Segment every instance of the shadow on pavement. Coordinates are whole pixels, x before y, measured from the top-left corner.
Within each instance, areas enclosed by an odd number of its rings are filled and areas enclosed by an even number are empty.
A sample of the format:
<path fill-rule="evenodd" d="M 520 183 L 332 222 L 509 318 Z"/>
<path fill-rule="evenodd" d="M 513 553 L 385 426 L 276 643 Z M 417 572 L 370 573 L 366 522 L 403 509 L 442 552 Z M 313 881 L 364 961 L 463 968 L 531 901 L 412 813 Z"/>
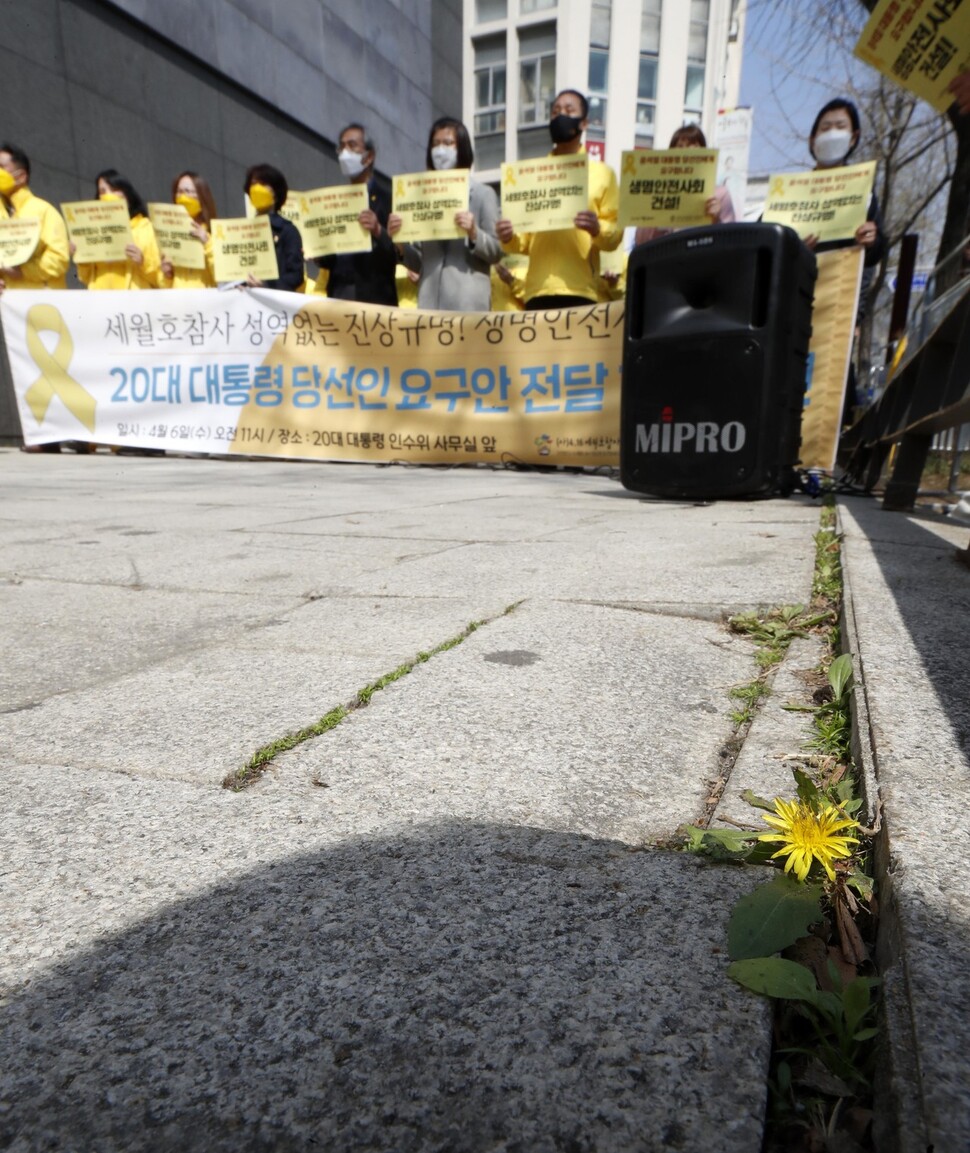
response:
<path fill-rule="evenodd" d="M 764 1006 L 726 980 L 723 925 L 732 902 L 759 879 L 678 854 L 631 852 L 620 844 L 519 828 L 452 825 L 336 846 L 282 860 L 206 893 L 151 912 L 145 920 L 35 977 L 9 999 L 4 1011 L 0 1147 L 16 1150 L 502 1150 L 541 1151 L 749 1150 L 759 1148 L 768 1039 Z"/>

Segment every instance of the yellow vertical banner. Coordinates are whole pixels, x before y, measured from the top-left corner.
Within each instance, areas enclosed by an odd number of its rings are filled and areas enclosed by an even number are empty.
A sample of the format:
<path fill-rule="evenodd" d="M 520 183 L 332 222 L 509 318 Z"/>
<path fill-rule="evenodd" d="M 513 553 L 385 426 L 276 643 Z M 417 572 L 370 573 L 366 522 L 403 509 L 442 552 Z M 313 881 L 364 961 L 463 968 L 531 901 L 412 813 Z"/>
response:
<path fill-rule="evenodd" d="M 864 256 L 862 248 L 853 246 L 818 254 L 818 277 L 815 290 L 807 385 L 802 419 L 800 459 L 803 467 L 831 471 L 835 464 L 844 398 L 854 334 Z"/>

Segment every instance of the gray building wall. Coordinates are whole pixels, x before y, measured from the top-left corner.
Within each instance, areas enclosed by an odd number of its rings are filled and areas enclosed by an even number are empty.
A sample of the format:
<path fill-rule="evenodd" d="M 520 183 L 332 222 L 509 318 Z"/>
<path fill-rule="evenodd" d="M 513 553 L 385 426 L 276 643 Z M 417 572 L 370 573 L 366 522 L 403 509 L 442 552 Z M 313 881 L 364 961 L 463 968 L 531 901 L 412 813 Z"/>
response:
<path fill-rule="evenodd" d="M 376 142 L 378 171 L 385 176 L 423 169 L 429 125 L 440 115 L 461 116 L 462 0 L 0 0 L 0 74 L 4 79 L 4 97 L 0 105 L 0 138 L 22 147 L 31 158 L 33 191 L 53 203 L 94 197 L 96 172 L 111 166 L 126 174 L 147 201 L 169 201 L 173 177 L 185 169 L 197 170 L 209 180 L 221 215 L 244 214 L 243 178 L 250 164 L 268 162 L 283 170 L 292 188 L 302 190 L 344 182 L 334 157 L 335 136 L 348 121 L 363 121 Z M 0 349 L 0 442 L 17 429 L 4 355 Z"/>
<path fill-rule="evenodd" d="M 94 174 L 108 166 L 124 171 L 147 200 L 168 199 L 172 178 L 185 167 L 200 170 L 211 182 L 221 213 L 234 216 L 242 211 L 242 179 L 248 165 L 265 161 L 281 167 L 294 189 L 343 182 L 333 157 L 334 136 L 349 120 L 363 120 L 378 143 L 378 169 L 385 174 L 422 168 L 428 128 L 434 117 L 461 110 L 461 0 L 209 0 L 4 0 L 0 7 L 0 67 L 5 80 L 0 135 L 22 146 L 32 158 L 34 191 L 53 202 L 92 196 Z"/>

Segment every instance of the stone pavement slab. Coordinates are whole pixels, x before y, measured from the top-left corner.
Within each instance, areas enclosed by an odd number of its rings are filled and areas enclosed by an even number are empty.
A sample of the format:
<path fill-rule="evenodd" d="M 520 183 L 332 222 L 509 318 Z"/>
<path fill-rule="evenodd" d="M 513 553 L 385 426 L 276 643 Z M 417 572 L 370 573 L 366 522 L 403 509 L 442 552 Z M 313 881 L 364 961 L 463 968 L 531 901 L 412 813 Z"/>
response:
<path fill-rule="evenodd" d="M 705 1146 L 746 1153 L 760 1142 L 768 1050 L 767 1007 L 723 978 L 725 921 L 730 905 L 758 879 L 737 869 L 711 867 L 683 854 L 634 852 L 617 842 L 523 826 L 442 820 L 408 828 L 387 820 L 380 835 L 356 836 L 352 819 L 334 822 L 320 804 L 208 791 L 194 785 L 26 767 L 6 774 L 8 819 L 2 829 L 5 893 L 19 898 L 4 914 L 8 937 L 0 1045 L 0 1146 L 17 1152 L 52 1147 L 107 1150 L 360 1149 L 694 1150 Z"/>
<path fill-rule="evenodd" d="M 724 926 L 733 901 L 762 878 L 642 846 L 697 818 L 722 767 L 733 685 L 754 675 L 752 648 L 720 625 L 723 613 L 808 599 L 819 510 L 805 500 L 679 506 L 632 497 L 610 476 L 149 458 L 28 456 L 0 450 L 0 601 L 16 650 L 0 698 L 6 813 L 2 826 L 3 1013 L 0 1142 L 22 1151 L 59 1143 L 99 1149 L 414 1149 L 750 1150 L 759 1147 L 769 1046 L 766 1006 L 725 979 Z M 218 782 L 263 744 L 313 722 L 373 680 L 458 634 L 472 620 L 482 627 L 380 692 L 338 728 L 277 759 L 259 785 L 236 795 Z"/>
<path fill-rule="evenodd" d="M 970 1001 L 970 834 L 965 817 L 970 808 L 970 650 L 965 639 L 970 610 L 970 569 L 955 562 L 954 551 L 967 548 L 967 527 L 937 517 L 886 513 L 875 503 L 856 498 L 839 501 L 847 582 L 850 640 L 864 684 L 863 706 L 869 725 L 862 750 L 875 772 L 883 805 L 883 847 L 877 860 L 881 911 L 881 958 L 889 1043 L 886 1056 L 881 1140 L 901 1153 L 970 1149 L 970 1026 L 965 1008 Z"/>
<path fill-rule="evenodd" d="M 728 703 L 731 686 L 751 677 L 752 646 L 710 622 L 590 605 L 547 603 L 527 603 L 474 633 L 460 646 L 413 671 L 335 729 L 278 758 L 263 788 L 308 791 L 325 782 L 327 808 L 396 814 L 416 823 L 428 818 L 508 821 L 638 844 L 671 836 L 681 823 L 701 820 L 724 748 L 734 732 Z"/>

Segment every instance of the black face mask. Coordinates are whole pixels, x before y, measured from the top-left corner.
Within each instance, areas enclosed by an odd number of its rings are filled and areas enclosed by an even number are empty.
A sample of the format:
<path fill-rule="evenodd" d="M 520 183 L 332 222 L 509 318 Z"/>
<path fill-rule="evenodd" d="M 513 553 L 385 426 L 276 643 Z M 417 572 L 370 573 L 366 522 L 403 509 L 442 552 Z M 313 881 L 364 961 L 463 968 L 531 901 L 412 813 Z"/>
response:
<path fill-rule="evenodd" d="M 581 134 L 582 117 L 576 117 L 560 114 L 551 119 L 549 127 L 553 142 L 557 144 L 570 142 Z"/>

